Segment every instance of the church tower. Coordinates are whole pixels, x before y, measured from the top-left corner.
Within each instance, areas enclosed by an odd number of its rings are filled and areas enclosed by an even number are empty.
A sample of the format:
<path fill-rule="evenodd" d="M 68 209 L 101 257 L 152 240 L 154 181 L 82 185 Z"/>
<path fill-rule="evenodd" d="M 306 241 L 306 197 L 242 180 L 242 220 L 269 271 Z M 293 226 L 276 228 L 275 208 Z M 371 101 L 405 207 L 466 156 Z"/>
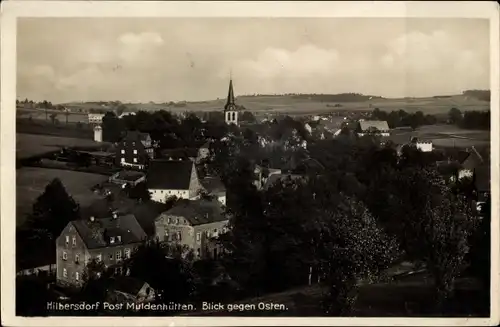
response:
<path fill-rule="evenodd" d="M 226 103 L 224 107 L 224 115 L 226 124 L 233 124 L 238 125 L 238 113 L 237 108 L 235 103 L 234 92 L 233 88 L 232 77 L 230 78 L 228 94 Z"/>

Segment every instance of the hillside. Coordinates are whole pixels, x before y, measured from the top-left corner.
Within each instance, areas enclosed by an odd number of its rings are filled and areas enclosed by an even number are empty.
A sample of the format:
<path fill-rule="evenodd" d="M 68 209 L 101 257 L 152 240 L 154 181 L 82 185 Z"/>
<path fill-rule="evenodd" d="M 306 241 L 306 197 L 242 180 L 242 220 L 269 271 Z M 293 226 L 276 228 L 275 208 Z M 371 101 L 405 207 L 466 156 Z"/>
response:
<path fill-rule="evenodd" d="M 356 94 L 322 95 L 293 94 L 287 95 L 266 95 L 240 96 L 235 99 L 237 103 L 250 111 L 258 113 L 275 113 L 286 112 L 292 114 L 311 114 L 337 110 L 370 110 L 376 108 L 387 111 L 398 110 L 402 109 L 409 112 L 422 111 L 427 114 L 447 113 L 453 106 L 463 111 L 472 110 L 484 110 L 489 109 L 489 101 L 484 100 L 488 97 L 481 91 L 467 91 L 460 95 L 453 95 L 418 98 L 386 98 Z M 192 102 L 146 103 L 124 103 L 125 108 L 132 111 L 141 110 L 166 110 L 175 112 L 192 111 L 219 111 L 224 107 L 225 99 Z M 111 105 L 104 103 L 81 103 L 73 102 L 62 105 L 72 108 L 80 108 L 85 111 L 91 109 L 111 109 Z M 479 92 L 478 99 L 475 95 Z"/>

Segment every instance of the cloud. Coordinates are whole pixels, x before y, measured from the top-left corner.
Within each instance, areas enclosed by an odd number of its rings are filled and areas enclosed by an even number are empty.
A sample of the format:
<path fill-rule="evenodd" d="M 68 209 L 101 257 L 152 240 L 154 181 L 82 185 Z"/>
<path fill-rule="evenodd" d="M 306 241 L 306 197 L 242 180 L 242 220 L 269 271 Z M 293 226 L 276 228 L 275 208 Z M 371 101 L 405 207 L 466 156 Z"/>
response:
<path fill-rule="evenodd" d="M 271 90 L 286 92 L 300 89 L 308 84 L 312 87 L 316 82 L 321 83 L 330 76 L 331 72 L 337 68 L 341 61 L 338 52 L 334 49 L 325 49 L 309 44 L 300 47 L 293 51 L 277 48 L 267 48 L 261 52 L 253 59 L 244 59 L 235 62 L 233 69 L 238 76 L 239 84 L 250 93 L 252 86 L 256 88 L 255 92 L 273 92 Z M 220 71 L 219 76 L 227 78 L 227 71 Z M 317 81 L 311 84 L 313 79 Z"/>

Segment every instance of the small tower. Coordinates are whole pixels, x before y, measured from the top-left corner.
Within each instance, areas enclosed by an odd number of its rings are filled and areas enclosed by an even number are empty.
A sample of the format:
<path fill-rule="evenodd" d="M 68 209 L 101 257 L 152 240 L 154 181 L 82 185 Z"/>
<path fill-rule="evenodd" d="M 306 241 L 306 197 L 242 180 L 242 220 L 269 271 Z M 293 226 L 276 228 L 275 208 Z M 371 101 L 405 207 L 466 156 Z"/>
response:
<path fill-rule="evenodd" d="M 99 143 L 102 142 L 102 127 L 100 125 L 96 125 L 94 128 L 94 141 Z"/>
<path fill-rule="evenodd" d="M 226 103 L 224 107 L 224 115 L 226 124 L 233 124 L 238 125 L 238 113 L 237 108 L 235 103 L 234 92 L 233 88 L 232 77 L 230 77 L 229 87 L 227 99 Z"/>

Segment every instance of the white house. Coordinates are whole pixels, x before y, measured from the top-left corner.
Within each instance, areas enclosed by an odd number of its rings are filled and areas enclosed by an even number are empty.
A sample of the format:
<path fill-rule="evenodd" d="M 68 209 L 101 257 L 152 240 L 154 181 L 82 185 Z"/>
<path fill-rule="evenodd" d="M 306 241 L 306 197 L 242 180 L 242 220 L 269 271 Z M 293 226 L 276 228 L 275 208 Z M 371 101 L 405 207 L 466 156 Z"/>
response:
<path fill-rule="evenodd" d="M 158 202 L 165 203 L 170 198 L 174 196 L 181 199 L 195 199 L 199 197 L 199 193 L 203 189 L 198 177 L 194 162 L 190 160 L 181 160 L 177 161 L 167 160 L 152 160 L 149 165 L 146 178 L 148 190 L 151 195 L 151 200 Z"/>
<path fill-rule="evenodd" d="M 100 113 L 89 113 L 88 116 L 88 123 L 91 124 L 102 124 L 103 117 L 105 116 L 104 114 Z"/>

